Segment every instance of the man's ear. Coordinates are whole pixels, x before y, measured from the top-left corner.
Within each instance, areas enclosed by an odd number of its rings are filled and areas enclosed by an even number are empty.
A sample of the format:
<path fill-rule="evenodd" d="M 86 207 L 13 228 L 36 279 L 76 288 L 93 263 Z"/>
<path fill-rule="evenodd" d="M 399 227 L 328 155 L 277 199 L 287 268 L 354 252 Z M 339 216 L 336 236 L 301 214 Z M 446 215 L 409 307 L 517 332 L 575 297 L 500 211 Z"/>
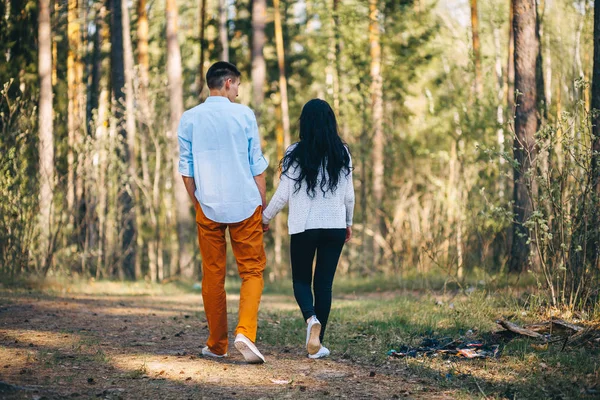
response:
<path fill-rule="evenodd" d="M 231 86 L 232 80 L 231 78 L 227 78 L 225 81 L 225 89 L 228 90 L 229 90 Z"/>

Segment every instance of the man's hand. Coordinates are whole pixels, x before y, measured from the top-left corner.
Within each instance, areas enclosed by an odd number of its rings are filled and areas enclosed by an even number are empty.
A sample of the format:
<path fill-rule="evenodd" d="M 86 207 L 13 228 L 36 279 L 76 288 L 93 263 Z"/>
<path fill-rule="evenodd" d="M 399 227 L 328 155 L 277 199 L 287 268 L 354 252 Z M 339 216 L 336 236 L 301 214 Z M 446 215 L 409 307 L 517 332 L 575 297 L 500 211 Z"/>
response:
<path fill-rule="evenodd" d="M 263 232 L 265 232 L 269 231 L 270 227 L 270 225 L 268 224 L 263 224 Z"/>
<path fill-rule="evenodd" d="M 260 194 L 261 198 L 263 211 L 265 210 L 267 205 L 266 202 L 266 172 L 261 173 L 261 174 L 254 176 L 254 179 Z"/>
<path fill-rule="evenodd" d="M 183 181 L 187 192 L 190 198 L 194 204 L 198 201 L 197 200 L 195 196 L 196 187 L 195 182 L 193 177 L 182 176 Z"/>
<path fill-rule="evenodd" d="M 346 229 L 346 234 L 345 243 L 346 243 L 351 240 L 352 234 L 352 227 L 350 226 L 349 225 Z"/>

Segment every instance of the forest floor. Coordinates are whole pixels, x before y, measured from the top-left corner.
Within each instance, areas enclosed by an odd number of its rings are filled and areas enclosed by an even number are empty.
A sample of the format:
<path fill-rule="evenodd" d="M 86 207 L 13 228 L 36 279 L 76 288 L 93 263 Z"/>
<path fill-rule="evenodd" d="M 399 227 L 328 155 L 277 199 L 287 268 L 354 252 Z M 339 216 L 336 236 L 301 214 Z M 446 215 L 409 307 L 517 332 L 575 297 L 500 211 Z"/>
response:
<path fill-rule="evenodd" d="M 262 365 L 247 365 L 233 346 L 233 338 L 230 334 L 229 357 L 221 360 L 207 359 L 200 355 L 208 333 L 199 291 L 171 285 L 168 291 L 152 285 L 93 282 L 83 286 L 59 290 L 0 289 L 0 399 L 53 399 L 74 398 L 133 399 L 245 399 L 324 398 L 373 399 L 409 398 L 424 399 L 464 398 L 595 398 L 599 392 L 600 351 L 583 348 L 560 352 L 548 348 L 541 349 L 528 341 L 517 341 L 508 345 L 499 359 L 419 358 L 391 359 L 386 352 L 403 344 L 416 344 L 422 337 L 457 336 L 469 329 L 483 336 L 494 329 L 493 316 L 505 316 L 512 311 L 510 304 L 501 308 L 486 295 L 461 299 L 455 295 L 415 291 L 398 291 L 336 295 L 327 335 L 331 358 L 319 360 L 308 359 L 304 350 L 304 326 L 293 297 L 281 290 L 265 294 L 262 300 L 257 344 L 268 361 Z M 228 302 L 230 332 L 235 328 L 238 298 L 235 289 L 229 289 Z"/>

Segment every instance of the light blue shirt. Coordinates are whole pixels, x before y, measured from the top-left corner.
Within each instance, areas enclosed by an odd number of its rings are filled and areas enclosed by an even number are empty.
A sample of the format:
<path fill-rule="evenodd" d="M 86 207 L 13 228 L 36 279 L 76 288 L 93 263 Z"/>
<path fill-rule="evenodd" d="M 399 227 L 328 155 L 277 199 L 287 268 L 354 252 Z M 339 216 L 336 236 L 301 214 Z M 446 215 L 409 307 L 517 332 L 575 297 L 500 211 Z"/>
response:
<path fill-rule="evenodd" d="M 261 151 L 260 139 L 255 115 L 251 109 L 243 105 L 231 102 L 224 96 L 211 96 L 203 103 L 185 112 L 181 118 L 178 130 L 178 137 L 180 154 L 179 163 L 179 172 L 184 176 L 193 177 L 196 185 L 195 195 L 206 217 L 213 221 L 221 223 L 234 223 L 242 221 L 250 217 L 262 203 L 261 197 L 253 177 L 265 171 L 268 164 Z"/>

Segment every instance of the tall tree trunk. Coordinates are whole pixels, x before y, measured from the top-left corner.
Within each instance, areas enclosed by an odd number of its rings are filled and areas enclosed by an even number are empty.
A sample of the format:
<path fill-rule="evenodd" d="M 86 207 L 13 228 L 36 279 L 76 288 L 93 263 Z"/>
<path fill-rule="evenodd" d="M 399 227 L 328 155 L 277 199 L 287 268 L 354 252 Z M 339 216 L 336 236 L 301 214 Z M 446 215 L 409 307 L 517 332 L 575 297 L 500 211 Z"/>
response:
<path fill-rule="evenodd" d="M 198 96 L 200 101 L 204 100 L 203 93 L 204 92 L 205 78 L 204 68 L 206 47 L 206 14 L 207 0 L 200 0 L 200 33 L 199 35 L 200 53 L 199 72 L 197 81 L 198 91 Z"/>
<path fill-rule="evenodd" d="M 340 112 L 340 69 L 341 65 L 340 61 L 341 55 L 341 38 L 340 31 L 339 8 L 339 0 L 333 0 L 333 53 L 334 57 L 333 64 L 334 69 L 333 82 L 333 88 L 334 110 L 339 119 L 341 117 Z"/>
<path fill-rule="evenodd" d="M 591 179 L 596 198 L 594 210 L 595 210 L 594 220 L 595 230 L 594 239 L 590 246 L 592 249 L 592 259 L 597 269 L 600 256 L 600 236 L 598 231 L 600 224 L 600 7 L 596 6 L 594 9 L 594 53 L 592 77 L 591 99 L 592 119 L 592 148 L 593 152 L 591 166 Z"/>
<path fill-rule="evenodd" d="M 514 169 L 513 210 L 516 219 L 513 225 L 513 237 L 509 270 L 513 272 L 523 271 L 529 263 L 532 246 L 528 245 L 529 231 L 524 225 L 532 213 L 532 200 L 529 192 L 536 193 L 535 180 L 527 177 L 529 171 L 532 167 L 531 162 L 535 157 L 536 149 L 534 135 L 538 126 L 538 120 L 536 110 L 537 103 L 536 84 L 536 69 L 538 50 L 536 27 L 536 7 L 535 0 L 514 0 L 513 7 L 514 14 L 515 68 L 515 89 L 519 94 L 516 100 L 514 156 L 519 165 Z"/>
<path fill-rule="evenodd" d="M 373 262 L 376 266 L 380 257 L 381 248 L 380 241 L 383 235 L 383 214 L 382 205 L 384 186 L 383 182 L 384 174 L 384 147 L 383 124 L 383 90 L 382 86 L 380 29 L 379 18 L 379 7 L 378 0 L 369 0 L 370 21 L 369 27 L 370 58 L 371 62 L 370 66 L 371 86 L 370 90 L 371 96 L 371 115 L 373 127 L 372 152 L 373 167 L 372 172 L 372 184 L 373 206 L 372 224 L 373 238 Z"/>
<path fill-rule="evenodd" d="M 278 159 L 281 159 L 285 148 L 289 147 L 291 142 L 290 133 L 289 108 L 287 90 L 287 80 L 285 66 L 284 45 L 282 23 L 279 0 L 273 0 L 274 14 L 275 36 L 279 71 L 279 80 L 280 102 L 279 108 L 280 120 L 281 125 L 278 124 L 277 131 L 277 147 Z M 282 262 L 281 249 L 283 240 L 284 228 L 282 217 L 280 215 L 275 222 L 275 238 L 276 270 L 280 272 Z"/>
<path fill-rule="evenodd" d="M 536 65 L 536 85 L 538 110 L 540 122 L 545 122 L 547 119 L 547 104 L 545 94 L 543 51 L 542 41 L 544 36 L 544 25 L 543 21 L 545 8 L 545 0 L 536 0 L 536 34 L 538 46 L 538 49 Z"/>
<path fill-rule="evenodd" d="M 276 43 L 276 48 L 278 61 L 279 75 L 279 87 L 281 99 L 281 106 L 283 131 L 284 145 L 285 149 L 291 145 L 290 131 L 289 110 L 287 90 L 287 80 L 285 68 L 285 59 L 283 35 L 281 14 L 280 11 L 280 0 L 273 0 Z"/>
<path fill-rule="evenodd" d="M 149 31 L 148 16 L 146 8 L 146 0 L 138 0 L 137 12 L 138 16 L 137 27 L 137 45 L 138 59 L 139 81 L 139 98 L 141 115 L 141 119 L 147 130 L 152 123 L 152 119 L 150 113 L 150 107 L 148 95 L 149 77 L 149 66 L 148 43 Z"/>
<path fill-rule="evenodd" d="M 68 40 L 67 69 L 68 119 L 67 182 L 67 206 L 70 223 L 76 231 L 79 227 L 79 203 L 82 192 L 82 181 L 80 177 L 82 171 L 78 171 L 77 153 L 82 141 L 83 116 L 81 113 L 81 106 L 80 102 L 82 89 L 83 67 L 80 56 L 83 49 L 81 43 L 80 17 L 79 13 L 80 7 L 77 0 L 69 0 L 68 5 L 67 20 L 68 24 L 67 33 Z"/>
<path fill-rule="evenodd" d="M 109 28 L 106 19 L 107 8 L 101 5 L 95 20 L 97 35 L 95 39 L 95 66 L 98 96 L 97 103 L 97 117 L 95 121 L 95 141 L 98 160 L 96 167 L 96 182 L 97 204 L 96 211 L 98 218 L 98 244 L 96 268 L 96 279 L 107 277 L 107 265 L 110 261 L 109 242 L 107 238 L 107 224 L 108 184 L 107 180 L 108 144 L 108 133 L 110 90 L 109 84 L 110 76 L 110 64 L 108 59 L 101 56 L 110 52 Z"/>
<path fill-rule="evenodd" d="M 173 264 L 177 270 L 172 272 L 179 272 L 187 278 L 191 278 L 194 270 L 193 259 L 193 252 L 190 245 L 186 240 L 194 231 L 194 222 L 190 209 L 190 201 L 178 169 L 178 163 L 179 157 L 177 131 L 179 121 L 184 110 L 183 105 L 182 71 L 180 49 L 177 36 L 178 26 L 178 12 L 176 0 L 167 0 L 167 73 L 169 89 L 170 119 L 168 136 L 173 155 L 172 162 L 172 183 L 176 206 L 177 232 L 179 252 L 172 255 Z"/>
<path fill-rule="evenodd" d="M 40 233 L 40 246 L 44 259 L 42 264 L 43 272 L 47 273 L 51 265 L 51 258 L 53 253 L 51 235 L 53 224 L 52 216 L 54 177 L 53 111 L 52 106 L 53 99 L 52 86 L 52 56 L 50 6 L 50 0 L 39 0 L 38 31 L 38 69 L 40 85 L 39 112 L 38 116 L 39 132 L 39 172 L 40 184 L 39 201 L 40 215 L 39 219 Z"/>
<path fill-rule="evenodd" d="M 505 146 L 504 147 L 505 138 L 503 126 L 504 124 L 504 109 L 503 105 L 504 95 L 504 81 L 502 65 L 501 50 L 500 31 L 498 27 L 494 25 L 493 34 L 494 38 L 495 60 L 496 83 L 497 101 L 497 140 L 499 153 L 503 154 Z M 498 198 L 504 198 L 506 187 L 506 181 L 503 176 L 505 159 L 502 155 L 499 156 L 499 165 L 500 173 L 498 177 Z"/>
<path fill-rule="evenodd" d="M 475 92 L 478 98 L 482 95 L 482 88 L 483 82 L 481 66 L 481 50 L 479 36 L 479 25 L 477 4 L 477 0 L 470 0 L 471 14 L 472 45 L 475 73 Z"/>
<path fill-rule="evenodd" d="M 253 106 L 256 112 L 260 115 L 260 109 L 263 103 L 265 95 L 264 88 L 266 77 L 266 64 L 263 52 L 263 49 L 266 42 L 265 30 L 266 24 L 266 0 L 253 0 L 252 7 L 252 66 L 253 102 Z"/>
<path fill-rule="evenodd" d="M 138 248 L 137 233 L 137 229 L 141 222 L 137 216 L 136 209 L 136 201 L 139 197 L 138 189 L 136 185 L 137 170 L 136 153 L 136 122 L 134 104 L 134 60 L 128 4 L 127 0 L 122 2 L 123 51 L 124 56 L 125 100 L 125 128 L 126 141 L 124 144 L 125 148 L 123 161 L 126 162 L 128 179 L 127 184 L 129 190 L 123 190 L 124 210 L 125 222 L 126 230 L 123 245 L 123 250 L 124 254 L 130 253 L 130 257 L 126 257 L 126 265 L 130 267 L 133 263 L 133 271 L 134 279 L 141 278 L 141 261 L 143 248 Z"/>
<path fill-rule="evenodd" d="M 512 125 L 514 121 L 515 110 L 514 109 L 514 76 L 515 78 L 514 52 L 514 0 L 510 0 L 509 15 L 509 36 L 508 51 L 507 74 L 506 98 L 507 98 L 508 117 L 508 122 Z"/>
<path fill-rule="evenodd" d="M 128 131 L 135 122 L 134 118 L 129 121 L 131 111 L 127 110 L 127 102 L 134 99 L 127 99 L 125 90 L 127 85 L 125 60 L 127 56 L 125 52 L 125 41 L 128 41 L 131 48 L 128 11 L 124 0 L 111 0 L 111 76 L 112 96 L 111 109 L 114 120 L 111 125 L 118 137 L 110 135 L 113 148 L 124 166 L 124 172 L 118 163 L 114 163 L 110 176 L 111 183 L 114 187 L 111 192 L 116 196 L 117 205 L 110 203 L 110 207 L 118 207 L 115 211 L 108 214 L 115 217 L 117 230 L 115 234 L 118 239 L 118 248 L 115 248 L 115 267 L 121 280 L 125 279 L 128 274 L 132 275 L 134 264 L 134 256 L 135 238 L 133 208 L 133 203 L 130 193 L 126 188 L 128 182 L 122 178 L 126 171 L 130 172 L 130 163 Z"/>
<path fill-rule="evenodd" d="M 228 13 L 227 0 L 218 0 L 219 8 L 219 37 L 222 51 L 221 56 L 221 61 L 229 61 L 229 49 L 228 30 L 227 23 L 228 17 Z"/>

